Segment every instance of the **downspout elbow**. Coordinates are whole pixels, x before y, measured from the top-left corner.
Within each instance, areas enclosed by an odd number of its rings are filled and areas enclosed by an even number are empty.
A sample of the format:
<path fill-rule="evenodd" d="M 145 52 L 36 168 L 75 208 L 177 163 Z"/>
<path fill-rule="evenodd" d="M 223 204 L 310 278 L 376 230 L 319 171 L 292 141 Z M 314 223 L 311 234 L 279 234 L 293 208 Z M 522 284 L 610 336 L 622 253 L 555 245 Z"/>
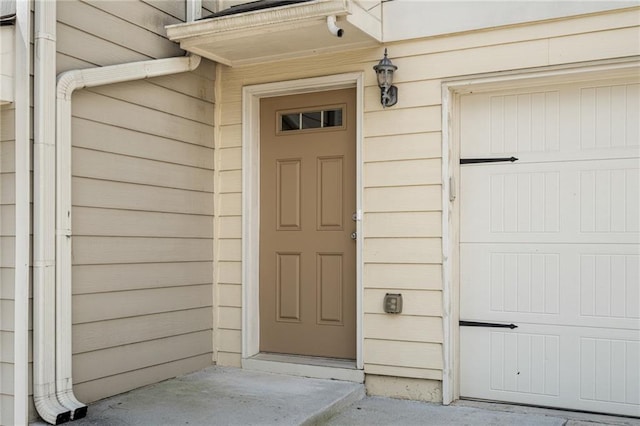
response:
<path fill-rule="evenodd" d="M 50 424 L 57 425 L 67 422 L 71 420 L 71 411 L 60 411 L 60 406 L 53 404 L 49 396 L 51 392 L 34 392 L 33 400 L 36 410 L 43 420 Z"/>
<path fill-rule="evenodd" d="M 82 70 L 75 71 L 68 71 L 63 73 L 59 75 L 57 79 L 56 92 L 56 99 L 66 101 L 70 101 L 73 93 L 76 89 L 84 87 L 82 75 Z"/>
<path fill-rule="evenodd" d="M 189 53 L 186 55 L 189 59 L 189 71 L 193 71 L 198 68 L 201 62 L 202 58 L 201 56 L 195 54 Z"/>
<path fill-rule="evenodd" d="M 344 30 L 338 27 L 336 23 L 337 19 L 335 15 L 330 15 L 332 16 L 327 16 L 327 26 L 330 33 L 335 36 L 339 38 L 341 38 L 344 34 Z"/>

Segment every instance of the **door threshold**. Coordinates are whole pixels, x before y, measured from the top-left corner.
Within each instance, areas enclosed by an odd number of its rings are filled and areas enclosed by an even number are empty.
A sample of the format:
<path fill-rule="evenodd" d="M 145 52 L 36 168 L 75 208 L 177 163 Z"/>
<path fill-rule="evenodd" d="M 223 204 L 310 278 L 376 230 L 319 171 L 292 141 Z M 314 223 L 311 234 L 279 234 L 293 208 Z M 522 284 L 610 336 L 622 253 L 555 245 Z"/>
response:
<path fill-rule="evenodd" d="M 350 360 L 285 354 L 269 353 L 260 353 L 251 357 L 242 360 L 242 368 L 249 370 L 314 378 L 339 380 L 360 383 L 364 383 L 364 371 L 357 369 L 355 360 Z"/>

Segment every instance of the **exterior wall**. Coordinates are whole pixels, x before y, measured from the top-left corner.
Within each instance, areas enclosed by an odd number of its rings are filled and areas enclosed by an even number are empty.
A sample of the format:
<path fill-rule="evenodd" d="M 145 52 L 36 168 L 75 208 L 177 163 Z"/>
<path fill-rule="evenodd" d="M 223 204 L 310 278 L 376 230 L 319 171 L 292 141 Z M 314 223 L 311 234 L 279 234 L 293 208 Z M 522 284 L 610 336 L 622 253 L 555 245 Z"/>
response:
<path fill-rule="evenodd" d="M 73 375 L 76 395 L 82 402 L 89 402 L 201 368 L 212 364 L 213 196 L 213 95 L 215 68 L 211 62 L 204 60 L 195 72 L 80 90 L 73 95 L 72 147 L 73 283 Z M 165 38 L 164 26 L 184 20 L 184 2 L 98 2 L 58 1 L 58 71 L 184 55 L 176 45 Z"/>
<path fill-rule="evenodd" d="M 387 381 L 395 396 L 404 388 L 409 398 L 411 389 L 420 389 L 383 376 L 441 380 L 443 367 L 442 272 L 441 84 L 445 79 L 460 76 L 640 55 L 638 20 L 640 12 L 636 9 L 457 35 L 388 44 L 389 56 L 398 67 L 395 80 L 399 91 L 399 103 L 383 111 L 379 101 L 380 94 L 372 68 L 382 56 L 383 47 L 261 65 L 222 69 L 221 78 L 221 105 L 218 195 L 221 229 L 217 239 L 218 250 L 216 285 L 220 318 L 216 343 L 219 364 L 239 365 L 241 361 L 241 195 L 241 164 L 242 86 L 349 72 L 363 72 L 365 77 L 363 145 L 364 269 L 364 363 L 368 381 L 375 384 L 370 391 L 384 393 Z M 396 317 L 382 313 L 382 298 L 386 292 L 401 292 L 404 297 L 404 312 Z M 427 399 L 440 400 L 442 393 L 428 385 L 421 391 Z"/>
<path fill-rule="evenodd" d="M 409 0 L 397 0 L 383 3 L 384 27 L 384 42 L 390 42 L 422 37 L 428 37 L 487 28 L 560 18 L 582 14 L 592 13 L 637 6 L 637 2 L 617 0 L 578 2 L 570 0 L 558 0 L 553 2 L 539 1 L 516 2 L 510 1 L 459 1 L 425 0 L 421 1 Z"/>
<path fill-rule="evenodd" d="M 13 355 L 14 291 L 14 270 L 15 212 L 15 184 L 14 149 L 15 145 L 13 104 L 0 105 L 0 425 L 8 425 L 13 423 Z"/>

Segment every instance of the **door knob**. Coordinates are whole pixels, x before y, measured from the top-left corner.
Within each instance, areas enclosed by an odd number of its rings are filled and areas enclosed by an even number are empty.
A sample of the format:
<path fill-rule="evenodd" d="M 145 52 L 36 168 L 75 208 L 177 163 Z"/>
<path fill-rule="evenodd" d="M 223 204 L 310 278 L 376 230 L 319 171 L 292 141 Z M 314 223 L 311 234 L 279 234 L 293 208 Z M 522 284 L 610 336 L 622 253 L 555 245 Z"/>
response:
<path fill-rule="evenodd" d="M 350 235 L 352 240 L 356 240 L 357 238 L 357 232 L 353 231 L 355 232 L 350 233 L 352 234 Z"/>

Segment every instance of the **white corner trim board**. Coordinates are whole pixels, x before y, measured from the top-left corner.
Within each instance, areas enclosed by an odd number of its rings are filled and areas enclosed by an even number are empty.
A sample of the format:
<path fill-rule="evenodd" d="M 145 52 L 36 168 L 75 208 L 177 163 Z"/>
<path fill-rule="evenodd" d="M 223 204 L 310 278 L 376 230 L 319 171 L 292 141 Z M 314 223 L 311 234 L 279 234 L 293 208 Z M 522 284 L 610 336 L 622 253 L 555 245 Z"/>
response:
<path fill-rule="evenodd" d="M 29 371 L 28 358 L 29 293 L 30 225 L 31 218 L 30 205 L 31 186 L 30 181 L 30 77 L 29 73 L 30 65 L 30 2 L 16 2 L 15 47 L 14 79 L 15 83 L 15 195 L 15 264 L 14 325 L 13 408 L 15 424 L 28 424 L 28 405 Z"/>
<path fill-rule="evenodd" d="M 192 22 L 201 18 L 202 16 L 202 0 L 187 0 L 185 5 L 186 9 L 186 22 Z"/>

